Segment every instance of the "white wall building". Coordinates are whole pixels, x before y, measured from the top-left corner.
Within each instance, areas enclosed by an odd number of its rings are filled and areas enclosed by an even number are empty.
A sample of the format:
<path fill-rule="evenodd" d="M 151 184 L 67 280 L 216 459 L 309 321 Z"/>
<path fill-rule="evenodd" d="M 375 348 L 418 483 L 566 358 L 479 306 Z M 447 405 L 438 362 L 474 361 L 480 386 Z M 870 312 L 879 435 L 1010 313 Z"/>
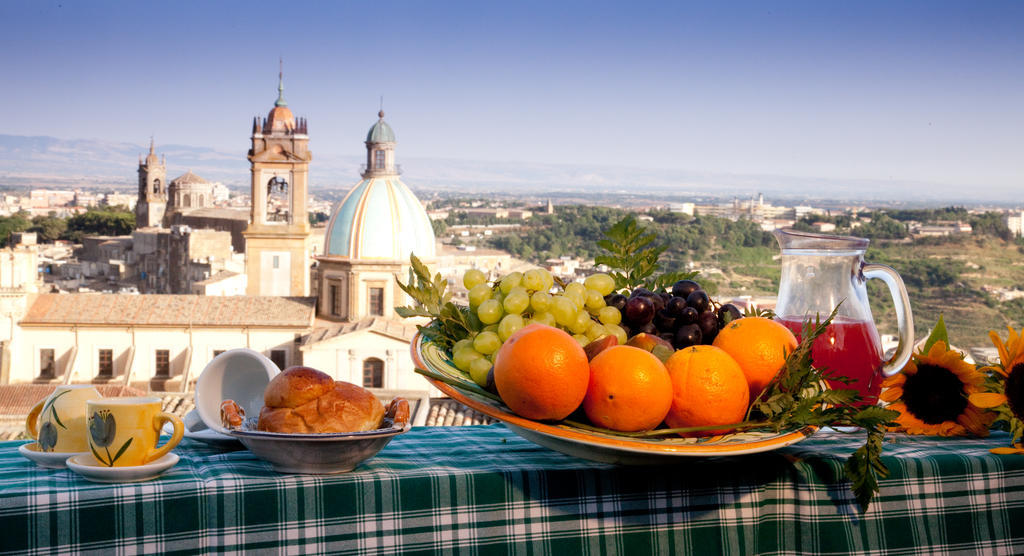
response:
<path fill-rule="evenodd" d="M 1020 237 L 1024 236 L 1024 211 L 1015 211 L 1007 214 L 1005 221 L 1007 226 L 1012 234 L 1016 237 Z"/>
<path fill-rule="evenodd" d="M 250 297 L 212 297 L 187 295 L 67 294 L 37 294 L 26 297 L 26 309 L 13 331 L 11 357 L 10 382 L 107 383 L 116 382 L 159 391 L 188 389 L 206 364 L 219 352 L 238 347 L 248 347 L 261 352 L 283 368 L 300 362 L 299 339 L 313 327 L 314 301 L 310 298 Z"/>

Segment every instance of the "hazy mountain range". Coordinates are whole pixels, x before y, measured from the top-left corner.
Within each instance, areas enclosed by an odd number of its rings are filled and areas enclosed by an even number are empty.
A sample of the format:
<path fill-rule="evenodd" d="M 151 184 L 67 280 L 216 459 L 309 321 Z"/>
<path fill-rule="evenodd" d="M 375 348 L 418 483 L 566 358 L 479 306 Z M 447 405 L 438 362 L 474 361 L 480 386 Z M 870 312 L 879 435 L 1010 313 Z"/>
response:
<path fill-rule="evenodd" d="M 416 190 L 473 193 L 509 192 L 535 196 L 577 197 L 583 195 L 656 197 L 668 200 L 750 197 L 762 192 L 769 199 L 796 201 L 827 200 L 909 205 L 980 204 L 1020 206 L 1012 191 L 981 193 L 975 188 L 928 183 L 712 173 L 666 169 L 446 159 L 402 158 L 403 180 Z M 139 157 L 148 153 L 148 145 L 92 139 L 65 139 L 43 136 L 0 135 L 0 187 L 107 187 L 122 189 L 136 186 Z M 189 170 L 211 181 L 218 181 L 235 190 L 248 188 L 249 170 L 244 144 L 235 152 L 199 146 L 160 144 L 156 154 L 166 156 L 168 180 Z M 359 166 L 366 161 L 362 156 L 340 156 L 318 151 L 310 169 L 312 188 L 348 188 L 359 180 Z"/>

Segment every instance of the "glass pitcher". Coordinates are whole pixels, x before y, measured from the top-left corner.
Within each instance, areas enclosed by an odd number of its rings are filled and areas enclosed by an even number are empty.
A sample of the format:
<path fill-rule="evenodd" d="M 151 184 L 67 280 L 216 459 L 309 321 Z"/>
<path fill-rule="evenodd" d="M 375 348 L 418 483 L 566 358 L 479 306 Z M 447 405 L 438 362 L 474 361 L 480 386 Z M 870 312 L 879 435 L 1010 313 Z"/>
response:
<path fill-rule="evenodd" d="M 815 366 L 827 368 L 826 375 L 846 377 L 850 382 L 829 381 L 834 388 L 858 389 L 864 403 L 876 404 L 883 377 L 898 373 L 910 358 L 914 343 L 912 313 L 906 289 L 898 273 L 889 266 L 865 262 L 863 258 L 869 239 L 803 232 L 790 229 L 781 229 L 773 232 L 780 245 L 782 270 L 776 309 L 776 319 L 790 328 L 799 339 L 805 321 L 814 319 L 818 314 L 824 320 L 841 301 L 837 316 L 812 347 L 812 356 Z M 899 342 L 895 354 L 885 362 L 881 344 L 871 313 L 866 290 L 866 280 L 878 277 L 887 285 L 894 300 L 898 328 Z"/>

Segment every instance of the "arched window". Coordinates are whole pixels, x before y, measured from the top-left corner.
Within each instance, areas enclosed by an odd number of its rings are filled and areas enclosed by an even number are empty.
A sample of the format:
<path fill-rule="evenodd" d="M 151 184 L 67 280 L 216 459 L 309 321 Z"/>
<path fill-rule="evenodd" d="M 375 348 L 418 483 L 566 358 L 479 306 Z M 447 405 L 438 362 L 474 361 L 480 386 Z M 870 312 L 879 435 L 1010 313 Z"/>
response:
<path fill-rule="evenodd" d="M 185 195 L 184 197 L 183 195 L 183 206 L 188 209 L 191 205 L 191 198 L 189 195 Z"/>
<path fill-rule="evenodd" d="M 198 202 L 197 207 L 201 207 L 205 206 L 204 203 L 204 197 L 201 193 L 198 198 Z"/>
<path fill-rule="evenodd" d="M 287 191 L 288 183 L 286 179 L 280 176 L 273 176 L 268 182 L 268 196 L 277 193 L 286 193 Z"/>
<path fill-rule="evenodd" d="M 369 388 L 383 388 L 384 380 L 384 361 L 378 358 L 372 357 L 364 360 L 363 365 L 363 386 Z"/>
<path fill-rule="evenodd" d="M 161 183 L 159 179 L 158 178 L 153 180 L 153 192 L 154 194 L 158 194 L 160 193 L 160 189 Z"/>

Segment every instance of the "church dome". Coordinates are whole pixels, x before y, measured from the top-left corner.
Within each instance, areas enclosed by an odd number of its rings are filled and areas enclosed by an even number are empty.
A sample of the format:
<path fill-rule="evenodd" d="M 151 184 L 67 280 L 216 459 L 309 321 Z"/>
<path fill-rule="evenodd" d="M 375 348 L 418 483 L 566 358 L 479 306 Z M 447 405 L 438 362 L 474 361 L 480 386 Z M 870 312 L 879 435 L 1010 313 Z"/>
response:
<path fill-rule="evenodd" d="M 393 143 L 396 142 L 395 134 L 390 126 L 383 120 L 384 112 L 380 110 L 379 114 L 379 119 L 369 130 L 366 138 L 366 142 L 371 143 L 389 142 Z"/>
<path fill-rule="evenodd" d="M 171 181 L 171 185 L 185 185 L 206 184 L 210 183 L 208 181 L 188 170 L 186 173 Z"/>
<path fill-rule="evenodd" d="M 270 133 L 279 132 L 291 132 L 295 127 L 295 118 L 291 110 L 287 106 L 279 105 L 273 108 L 269 113 L 266 122 L 266 132 Z"/>
<path fill-rule="evenodd" d="M 283 73 L 279 73 L 279 84 L 278 88 L 279 96 L 275 102 L 275 106 L 270 111 L 266 120 L 264 133 L 290 133 L 296 128 L 296 121 L 294 116 L 283 96 Z"/>
<path fill-rule="evenodd" d="M 335 207 L 327 228 L 324 246 L 324 255 L 358 259 L 408 260 L 411 252 L 422 258 L 430 258 L 436 256 L 435 238 L 432 225 L 424 207 L 404 183 L 396 176 L 367 178 L 357 183 L 344 199 Z"/>

